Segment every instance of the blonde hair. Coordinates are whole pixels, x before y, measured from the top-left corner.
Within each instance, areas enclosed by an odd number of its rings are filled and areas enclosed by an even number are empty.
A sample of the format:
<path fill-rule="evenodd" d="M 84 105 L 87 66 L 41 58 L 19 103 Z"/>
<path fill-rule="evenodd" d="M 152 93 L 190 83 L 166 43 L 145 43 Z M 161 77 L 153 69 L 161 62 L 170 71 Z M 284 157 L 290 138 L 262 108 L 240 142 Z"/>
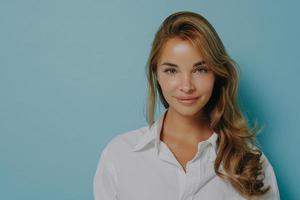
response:
<path fill-rule="evenodd" d="M 249 128 L 245 119 L 240 110 L 237 102 L 238 76 L 238 66 L 232 58 L 228 55 L 222 42 L 212 25 L 200 14 L 187 11 L 183 11 L 174 13 L 166 18 L 159 28 L 155 36 L 147 63 L 146 67 L 146 71 L 148 83 L 148 92 L 146 118 L 149 126 L 153 126 L 156 103 L 157 91 L 161 102 L 167 109 L 169 106 L 162 93 L 160 85 L 158 84 L 156 75 L 157 65 L 161 51 L 166 43 L 171 38 L 178 37 L 184 40 L 190 41 L 201 53 L 205 61 L 215 74 L 216 79 L 212 95 L 210 99 L 204 108 L 205 112 L 209 118 L 210 122 L 210 126 L 219 136 L 217 141 L 218 147 L 218 153 L 214 165 L 214 169 L 217 175 L 222 178 L 229 181 L 236 190 L 243 196 L 247 197 L 265 194 L 271 187 L 264 188 L 263 180 L 265 176 L 262 170 L 262 161 L 260 160 L 262 153 L 258 148 L 251 148 L 257 146 L 256 136 L 259 130 L 256 125 L 254 128 Z"/>

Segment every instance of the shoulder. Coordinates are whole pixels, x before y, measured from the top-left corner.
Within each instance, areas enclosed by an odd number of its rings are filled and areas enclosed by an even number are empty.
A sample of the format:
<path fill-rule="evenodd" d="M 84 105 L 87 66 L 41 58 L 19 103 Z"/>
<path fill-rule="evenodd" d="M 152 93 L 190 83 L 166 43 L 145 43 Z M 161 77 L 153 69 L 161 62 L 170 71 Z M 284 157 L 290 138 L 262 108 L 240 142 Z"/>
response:
<path fill-rule="evenodd" d="M 107 143 L 102 152 L 103 155 L 104 153 L 106 157 L 108 157 L 112 158 L 122 154 L 130 152 L 135 145 L 136 145 L 143 135 L 149 131 L 149 127 L 148 126 L 144 126 L 139 128 L 128 131 L 121 133 L 114 137 Z"/>
<path fill-rule="evenodd" d="M 275 172 L 271 163 L 265 154 L 262 151 L 261 161 L 262 159 L 262 165 L 265 177 L 264 184 L 271 187 L 269 194 L 269 195 L 275 197 L 272 199 L 280 199 L 279 196 L 279 191 L 277 183 L 277 180 Z"/>
<path fill-rule="evenodd" d="M 266 187 L 270 186 L 270 190 L 265 194 L 263 199 L 270 199 L 279 200 L 280 198 L 279 192 L 276 175 L 274 170 L 272 164 L 266 155 L 263 151 L 263 150 L 256 146 L 254 148 L 254 146 L 251 148 L 259 150 L 261 153 L 260 161 L 262 164 L 262 171 L 264 175 L 264 179 L 263 184 L 264 182 L 264 187 Z"/>

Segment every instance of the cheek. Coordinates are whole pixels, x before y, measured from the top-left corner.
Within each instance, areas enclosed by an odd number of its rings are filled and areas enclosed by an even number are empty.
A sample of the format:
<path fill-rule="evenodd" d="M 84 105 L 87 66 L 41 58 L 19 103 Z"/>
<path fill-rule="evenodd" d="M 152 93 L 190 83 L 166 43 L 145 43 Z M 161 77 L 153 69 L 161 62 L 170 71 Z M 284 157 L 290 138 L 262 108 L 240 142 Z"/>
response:
<path fill-rule="evenodd" d="M 198 83 L 198 89 L 200 93 L 207 94 L 211 94 L 213 90 L 214 86 L 214 79 L 210 80 L 203 80 Z"/>
<path fill-rule="evenodd" d="M 175 90 L 177 86 L 177 82 L 176 79 L 171 80 L 169 79 L 165 79 L 167 78 L 160 80 L 160 84 L 161 88 L 164 92 L 170 92 L 174 90 L 174 88 Z"/>

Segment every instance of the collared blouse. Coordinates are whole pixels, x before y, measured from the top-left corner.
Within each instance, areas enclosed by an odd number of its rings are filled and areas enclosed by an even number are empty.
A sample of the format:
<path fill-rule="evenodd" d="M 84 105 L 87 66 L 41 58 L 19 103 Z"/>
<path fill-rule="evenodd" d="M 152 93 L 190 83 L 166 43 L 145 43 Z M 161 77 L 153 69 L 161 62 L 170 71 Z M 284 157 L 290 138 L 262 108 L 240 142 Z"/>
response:
<path fill-rule="evenodd" d="M 167 111 L 165 111 L 155 123 L 150 128 L 147 126 L 124 133 L 114 137 L 105 147 L 100 156 L 93 182 L 93 191 L 95 200 L 245 200 L 233 187 L 230 183 L 217 176 L 214 170 L 214 163 L 217 153 L 217 142 L 218 135 L 215 131 L 207 140 L 198 143 L 198 150 L 193 159 L 187 162 L 186 168 L 186 172 L 165 143 L 160 140 L 160 135 L 164 117 Z M 262 153 L 263 165 L 263 169 L 265 173 L 264 185 L 271 187 L 268 193 L 258 198 L 252 199 L 267 200 L 279 200 L 280 197 L 275 174 L 271 164 L 265 155 Z"/>

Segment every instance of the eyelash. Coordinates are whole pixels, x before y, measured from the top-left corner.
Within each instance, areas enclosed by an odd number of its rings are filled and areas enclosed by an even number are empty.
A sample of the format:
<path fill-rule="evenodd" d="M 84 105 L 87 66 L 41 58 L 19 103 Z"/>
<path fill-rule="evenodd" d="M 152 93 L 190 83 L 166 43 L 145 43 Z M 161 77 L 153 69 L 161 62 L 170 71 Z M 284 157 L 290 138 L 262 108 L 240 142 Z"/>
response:
<path fill-rule="evenodd" d="M 168 69 L 167 69 L 163 72 L 165 72 L 169 74 L 171 73 L 168 73 L 169 71 L 174 70 L 173 72 L 176 71 L 174 68 L 170 68 Z M 207 73 L 208 70 L 204 68 L 197 68 L 197 71 L 204 70 L 204 73 Z M 171 74 L 173 74 L 172 72 Z M 201 72 L 200 71 L 200 73 L 201 73 Z"/>

